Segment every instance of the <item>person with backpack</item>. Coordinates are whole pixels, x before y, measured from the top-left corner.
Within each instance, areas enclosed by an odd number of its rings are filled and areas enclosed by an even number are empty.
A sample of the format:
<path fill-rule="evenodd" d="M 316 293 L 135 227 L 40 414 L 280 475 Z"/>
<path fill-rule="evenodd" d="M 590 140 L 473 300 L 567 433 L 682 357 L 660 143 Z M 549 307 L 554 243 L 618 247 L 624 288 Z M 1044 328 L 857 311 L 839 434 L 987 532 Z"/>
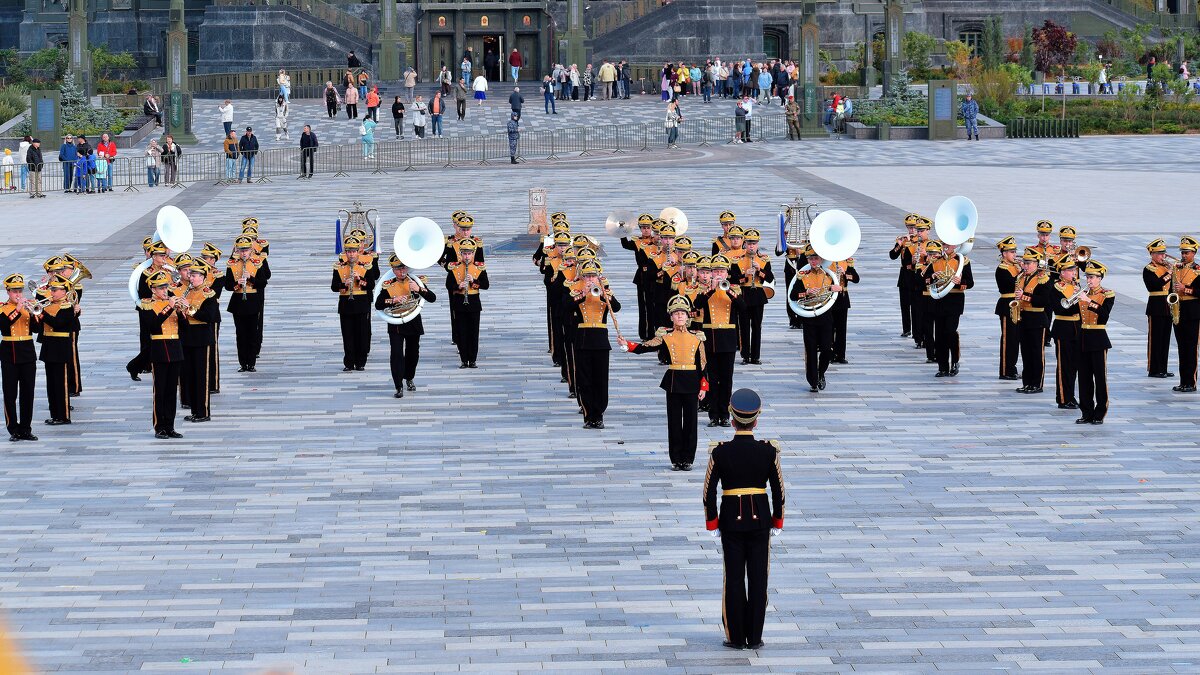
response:
<path fill-rule="evenodd" d="M 425 138 L 426 114 L 428 109 L 421 95 L 417 95 L 413 104 L 413 130 L 416 137 L 420 139 Z"/>

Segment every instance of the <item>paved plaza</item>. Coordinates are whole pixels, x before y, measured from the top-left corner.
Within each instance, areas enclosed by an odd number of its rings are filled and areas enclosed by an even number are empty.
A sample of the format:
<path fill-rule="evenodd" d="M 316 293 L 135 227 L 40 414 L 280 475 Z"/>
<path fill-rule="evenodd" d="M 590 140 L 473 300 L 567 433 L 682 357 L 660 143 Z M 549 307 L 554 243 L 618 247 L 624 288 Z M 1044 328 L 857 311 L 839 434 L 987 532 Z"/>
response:
<path fill-rule="evenodd" d="M 5 220 L 19 229 L 0 250 L 0 270 L 32 273 L 48 255 L 68 250 L 91 266 L 81 339 L 84 385 L 69 427 L 48 427 L 41 372 L 34 429 L 42 441 L 0 446 L 0 619 L 39 671 L 237 673 L 535 672 L 996 672 L 1200 672 L 1200 499 L 1195 396 L 1171 393 L 1172 381 L 1145 378 L 1145 294 L 1138 281 L 1149 239 L 1197 232 L 1187 186 L 1195 182 L 1200 139 L 1192 137 L 971 142 L 775 142 L 504 165 L 238 185 L 3 201 Z M 831 366 L 828 389 L 816 396 L 804 387 L 802 333 L 788 329 L 779 297 L 768 307 L 762 366 L 737 366 L 735 386 L 756 387 L 766 403 L 759 436 L 781 440 L 788 502 L 784 533 L 773 541 L 765 649 L 735 653 L 720 647 L 721 548 L 704 532 L 701 471 L 673 473 L 667 461 L 660 370 L 653 358 L 612 352 L 611 401 L 603 431 L 586 430 L 546 353 L 542 286 L 529 261 L 527 189 L 546 187 L 551 208 L 568 212 L 574 229 L 601 237 L 607 275 L 626 308 L 618 317 L 627 336 L 637 332 L 632 257 L 601 231 L 609 210 L 683 208 L 696 241 L 709 242 L 723 208 L 772 234 L 780 204 L 797 196 L 852 213 L 863 227 L 846 365 Z M 161 203 L 175 203 L 190 215 L 199 244 L 211 240 L 228 253 L 242 217 L 257 216 L 272 247 L 263 354 L 256 373 L 235 373 L 232 321 L 226 313 L 221 342 L 224 371 L 210 424 L 178 424 L 184 440 L 156 441 L 150 426 L 150 381 L 130 382 L 123 369 L 139 342 L 126 282 Z M 384 242 L 407 216 L 431 216 L 448 231 L 451 210 L 468 209 L 489 249 L 479 370 L 458 370 L 440 275 L 430 271 L 439 302 L 427 308 L 417 392 L 393 400 L 385 330 L 377 320 L 367 371 L 343 374 L 335 295 L 328 290 L 336 213 L 356 199 L 382 212 Z M 1112 272 L 1105 285 L 1118 290 L 1108 371 L 1113 400 L 1105 426 L 1075 426 L 1076 411 L 1057 410 L 1051 393 L 1022 397 L 997 378 L 993 241 L 1010 233 L 1030 243 L 1036 219 L 1074 225 Z M 929 214 L 952 193 L 971 196 L 983 215 L 962 331 L 962 374 L 943 380 L 900 333 L 895 264 L 886 257 L 908 209 Z M 731 434 L 700 425 L 700 449 Z"/>

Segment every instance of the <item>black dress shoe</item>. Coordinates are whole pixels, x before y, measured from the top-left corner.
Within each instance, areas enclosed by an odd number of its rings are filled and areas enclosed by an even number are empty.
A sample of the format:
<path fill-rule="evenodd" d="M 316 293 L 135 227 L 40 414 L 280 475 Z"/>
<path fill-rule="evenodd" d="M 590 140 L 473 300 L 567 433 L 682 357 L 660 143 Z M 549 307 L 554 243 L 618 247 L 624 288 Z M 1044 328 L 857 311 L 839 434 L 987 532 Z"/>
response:
<path fill-rule="evenodd" d="M 1031 388 L 1027 385 L 1016 389 L 1015 391 L 1018 393 L 1028 393 L 1030 389 Z"/>
<path fill-rule="evenodd" d="M 1089 424 L 1096 425 L 1101 425 L 1105 422 L 1104 421 L 1103 419 L 1092 419 Z"/>
<path fill-rule="evenodd" d="M 924 349 L 925 347 L 923 342 L 919 341 L 918 340 L 915 344 L 914 349 Z"/>
<path fill-rule="evenodd" d="M 684 471 L 691 471 L 692 469 L 692 464 L 690 463 L 685 463 L 681 464 L 681 470 Z"/>
<path fill-rule="evenodd" d="M 841 359 L 836 359 L 831 362 L 837 364 L 841 365 L 845 365 L 849 363 L 847 360 L 843 358 L 839 358 Z"/>
<path fill-rule="evenodd" d="M 237 372 L 247 372 L 248 368 L 244 365 L 239 367 Z M 135 378 L 133 379 L 137 379 L 139 378 Z"/>
<path fill-rule="evenodd" d="M 131 380 L 136 381 L 141 381 L 141 380 L 137 371 L 127 368 L 127 372 L 129 373 Z"/>
<path fill-rule="evenodd" d="M 183 438 L 183 435 L 179 433 L 172 429 L 166 432 L 169 438 L 176 439 Z"/>
<path fill-rule="evenodd" d="M 155 439 L 169 439 L 170 437 L 166 431 L 160 431 L 155 433 Z"/>
<path fill-rule="evenodd" d="M 477 368 L 477 365 L 475 361 L 471 361 L 468 365 L 469 368 L 473 369 Z"/>
<path fill-rule="evenodd" d="M 726 640 L 721 644 L 727 648 L 736 650 L 740 650 L 744 649 L 744 645 L 734 643 L 730 641 Z"/>
<path fill-rule="evenodd" d="M 936 363 L 938 361 L 934 358 L 928 358 L 927 356 L 926 363 L 928 364 L 932 363 Z"/>
<path fill-rule="evenodd" d="M 810 392 L 814 393 L 818 392 L 818 387 L 814 386 L 813 386 L 811 387 L 810 388 Z"/>
<path fill-rule="evenodd" d="M 751 359 L 749 364 L 756 365 L 762 365 L 762 361 L 759 359 Z"/>
<path fill-rule="evenodd" d="M 406 389 L 409 391 L 416 391 L 416 387 L 413 381 L 414 380 L 407 380 L 406 383 Z"/>
<path fill-rule="evenodd" d="M 190 421 L 194 423 L 201 423 L 211 421 L 211 416 L 203 416 L 201 417 L 193 417 Z"/>
<path fill-rule="evenodd" d="M 730 427 L 730 423 L 728 419 L 721 419 L 718 423 L 720 427 Z"/>
<path fill-rule="evenodd" d="M 948 371 L 943 371 L 939 370 L 935 375 L 935 377 L 940 378 L 946 377 L 950 376 Z"/>
<path fill-rule="evenodd" d="M 826 378 L 822 375 L 818 381 L 818 389 L 823 391 L 826 387 Z"/>
<path fill-rule="evenodd" d="M 953 363 L 949 372 L 950 376 L 957 376 L 959 372 L 959 366 L 957 363 Z"/>
<path fill-rule="evenodd" d="M 355 366 L 354 369 L 356 371 L 363 371 L 365 370 L 365 366 Z"/>
<path fill-rule="evenodd" d="M 38 437 L 34 435 L 30 432 L 23 432 L 20 436 L 21 440 L 32 441 L 37 441 Z"/>
<path fill-rule="evenodd" d="M 572 399 L 576 399 L 577 397 L 577 393 L 573 391 L 568 394 L 568 398 Z"/>
<path fill-rule="evenodd" d="M 1091 423 L 1091 419 L 1087 417 L 1080 417 L 1074 422 L 1077 424 L 1089 424 Z"/>
<path fill-rule="evenodd" d="M 1044 391 L 1044 388 L 1040 386 L 1035 387 L 1030 387 L 1024 392 L 1030 394 L 1041 393 Z"/>
<path fill-rule="evenodd" d="M 464 362 L 460 364 L 459 369 L 464 369 L 468 368 L 468 364 L 465 362 Z"/>
<path fill-rule="evenodd" d="M 681 471 L 682 469 L 682 465 L 677 463 L 673 464 L 672 465 L 672 470 L 675 471 Z"/>
<path fill-rule="evenodd" d="M 600 421 L 595 421 L 593 424 L 593 428 L 598 430 L 605 429 L 605 426 L 602 420 L 598 420 Z"/>
<path fill-rule="evenodd" d="M 560 383 L 567 383 L 568 381 L 568 379 L 564 377 L 560 377 Z"/>
<path fill-rule="evenodd" d="M 903 338 L 911 337 L 911 332 L 909 331 L 905 331 L 899 336 Z"/>
<path fill-rule="evenodd" d="M 347 366 L 342 369 L 342 372 L 352 372 L 354 368 Z"/>
<path fill-rule="evenodd" d="M 1195 392 L 1197 387 L 1193 386 L 1184 386 L 1183 385 L 1172 387 L 1173 391 L 1184 393 Z"/>
<path fill-rule="evenodd" d="M 403 398 L 404 394 L 402 390 L 398 389 L 397 389 L 393 396 L 398 399 Z"/>
<path fill-rule="evenodd" d="M 1069 401 L 1064 404 L 1060 405 L 1060 408 L 1071 409 L 1078 409 L 1079 407 L 1078 403 L 1074 401 Z"/>
<path fill-rule="evenodd" d="M 251 366 L 247 366 L 246 370 L 249 372 L 256 372 L 256 367 L 253 365 L 249 365 Z"/>
<path fill-rule="evenodd" d="M 710 420 L 707 425 L 708 427 L 713 428 L 718 427 L 719 425 L 719 421 L 717 420 Z"/>
<path fill-rule="evenodd" d="M 750 364 L 750 360 L 746 358 L 742 358 L 741 361 L 741 365 L 748 365 Z"/>
<path fill-rule="evenodd" d="M 194 416 L 192 415 L 188 415 L 184 417 L 184 420 L 190 422 L 194 421 Z"/>
<path fill-rule="evenodd" d="M 1018 375 L 1003 375 L 998 379 L 1009 381 L 1016 381 L 1020 379 Z"/>
<path fill-rule="evenodd" d="M 746 649 L 752 650 L 756 650 L 761 649 L 765 646 L 764 642 L 760 641 L 752 645 L 747 645 Z"/>

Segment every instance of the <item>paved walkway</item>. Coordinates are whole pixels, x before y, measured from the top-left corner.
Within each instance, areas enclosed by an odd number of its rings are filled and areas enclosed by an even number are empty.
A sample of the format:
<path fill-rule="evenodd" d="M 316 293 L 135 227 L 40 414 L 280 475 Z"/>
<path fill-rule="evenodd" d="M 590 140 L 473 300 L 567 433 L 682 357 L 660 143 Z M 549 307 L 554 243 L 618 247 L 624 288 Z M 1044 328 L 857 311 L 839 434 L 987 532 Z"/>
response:
<path fill-rule="evenodd" d="M 899 333 L 893 264 L 885 257 L 905 208 L 932 208 L 924 192 L 903 197 L 837 184 L 808 165 L 853 165 L 858 148 L 874 148 L 882 182 L 918 180 L 935 164 L 1001 165 L 1009 152 L 1042 164 L 1056 149 L 1075 159 L 1057 168 L 1061 193 L 1086 201 L 1094 170 L 1138 160 L 1120 141 L 1022 144 L 765 144 L 523 165 L 228 187 L 195 186 L 171 195 L 190 215 L 198 237 L 227 249 L 242 217 L 256 215 L 273 245 L 264 352 L 257 374 L 232 373 L 232 323 L 223 332 L 224 379 L 211 424 L 181 426 L 183 441 L 156 442 L 150 433 L 149 382 L 131 383 L 121 369 L 138 342 L 125 282 L 157 205 L 131 201 L 90 239 L 63 236 L 44 210 L 67 197 L 15 201 L 6 217 L 19 223 L 47 223 L 39 240 L 0 247 L 1 269 L 30 271 L 49 254 L 68 249 L 92 265 L 82 343 L 85 383 L 70 427 L 34 426 L 43 441 L 1 447 L 0 608 L 27 655 L 45 672 L 256 672 L 271 667 L 329 673 L 566 670 L 668 672 L 952 671 L 1197 672 L 1200 644 L 1193 593 L 1198 580 L 1195 399 L 1170 393 L 1171 382 L 1144 378 L 1144 319 L 1135 298 L 1120 295 L 1108 367 L 1115 401 L 1106 426 L 1081 428 L 1046 395 L 1018 396 L 996 378 L 991 252 L 981 245 L 963 329 L 963 373 L 942 381 Z M 356 198 L 384 214 L 385 241 L 402 218 L 468 209 L 491 245 L 525 231 L 528 187 L 548 188 L 551 208 L 567 210 L 577 230 L 597 234 L 608 210 L 683 207 L 699 241 L 713 236 L 717 212 L 732 207 L 742 222 L 770 229 L 780 203 L 797 195 L 851 211 L 863 227 L 862 284 L 854 289 L 849 365 L 832 367 L 827 391 L 816 397 L 797 383 L 804 364 L 800 332 L 786 330 L 779 302 L 769 308 L 762 367 L 738 367 L 736 385 L 757 387 L 767 403 L 761 435 L 784 441 L 788 526 L 773 546 L 766 650 L 733 653 L 719 647 L 720 550 L 703 532 L 699 472 L 675 474 L 666 467 L 658 368 L 651 358 L 614 353 L 608 430 L 586 432 L 545 353 L 541 289 L 525 254 L 488 254 L 493 289 L 486 293 L 480 370 L 457 370 L 442 293 L 427 314 L 417 392 L 396 401 L 387 375 L 385 333 L 378 324 L 366 373 L 341 374 L 335 297 L 327 289 L 335 213 Z M 1103 215 L 1082 225 L 1109 268 L 1135 274 L 1147 236 Z M 1195 224 L 1185 199 L 1157 203 L 1141 222 L 1174 239 Z M 631 258 L 607 240 L 606 271 L 627 306 L 623 328 L 633 324 Z M 985 234 L 1028 233 L 1045 203 L 1036 196 Z M 972 195 L 986 212 L 1010 188 L 981 179 Z M 1184 139 L 1137 139 L 1182 157 L 1195 152 L 1196 139 Z M 700 427 L 701 446 L 729 435 Z M 1137 168 L 1148 175 L 1175 169 L 1148 163 Z"/>

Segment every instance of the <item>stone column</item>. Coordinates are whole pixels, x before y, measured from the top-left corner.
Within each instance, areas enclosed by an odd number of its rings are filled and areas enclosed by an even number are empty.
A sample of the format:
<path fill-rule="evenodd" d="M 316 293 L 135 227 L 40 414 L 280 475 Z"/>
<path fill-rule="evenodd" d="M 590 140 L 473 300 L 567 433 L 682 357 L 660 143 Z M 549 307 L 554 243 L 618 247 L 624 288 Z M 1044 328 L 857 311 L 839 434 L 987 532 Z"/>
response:
<path fill-rule="evenodd" d="M 885 93 L 887 92 L 892 80 L 904 67 L 902 47 L 902 43 L 905 30 L 903 4 L 902 0 L 886 0 L 885 15 L 885 55 L 883 83 Z"/>
<path fill-rule="evenodd" d="M 863 86 L 868 88 L 874 86 L 876 79 L 876 71 L 873 64 L 873 23 L 871 15 L 863 14 L 865 35 L 864 46 L 862 80 Z"/>
<path fill-rule="evenodd" d="M 69 0 L 68 31 L 69 52 L 68 57 L 68 72 L 75 84 L 79 86 L 85 97 L 90 97 L 92 93 L 92 84 L 90 54 L 88 44 L 87 21 L 87 0 Z"/>
<path fill-rule="evenodd" d="M 586 60 L 586 33 L 583 27 L 583 16 L 584 0 L 568 0 L 568 9 L 567 32 L 561 37 L 565 42 L 566 54 L 560 54 L 561 63 L 565 65 L 576 64 L 583 68 Z"/>
<path fill-rule="evenodd" d="M 802 136 L 826 136 L 821 119 L 821 107 L 822 101 L 818 100 L 819 66 L 819 32 L 815 12 L 815 3 L 806 2 L 804 6 L 804 20 L 800 32 L 800 48 L 798 64 L 798 78 L 796 86 L 797 95 L 802 96 L 801 107 L 801 118 Z"/>
<path fill-rule="evenodd" d="M 400 36 L 396 29 L 396 17 L 397 11 L 396 0 L 380 0 L 381 23 L 379 36 L 377 40 L 376 51 L 378 55 L 376 66 L 378 79 L 389 82 L 399 80 L 401 72 L 400 65 Z"/>
<path fill-rule="evenodd" d="M 166 118 L 165 130 L 180 144 L 195 144 L 197 140 L 192 133 L 191 115 L 192 105 L 188 79 L 188 54 L 187 33 L 184 17 L 184 0 L 171 0 L 169 12 L 169 29 L 167 35 L 166 76 L 167 83 Z"/>

